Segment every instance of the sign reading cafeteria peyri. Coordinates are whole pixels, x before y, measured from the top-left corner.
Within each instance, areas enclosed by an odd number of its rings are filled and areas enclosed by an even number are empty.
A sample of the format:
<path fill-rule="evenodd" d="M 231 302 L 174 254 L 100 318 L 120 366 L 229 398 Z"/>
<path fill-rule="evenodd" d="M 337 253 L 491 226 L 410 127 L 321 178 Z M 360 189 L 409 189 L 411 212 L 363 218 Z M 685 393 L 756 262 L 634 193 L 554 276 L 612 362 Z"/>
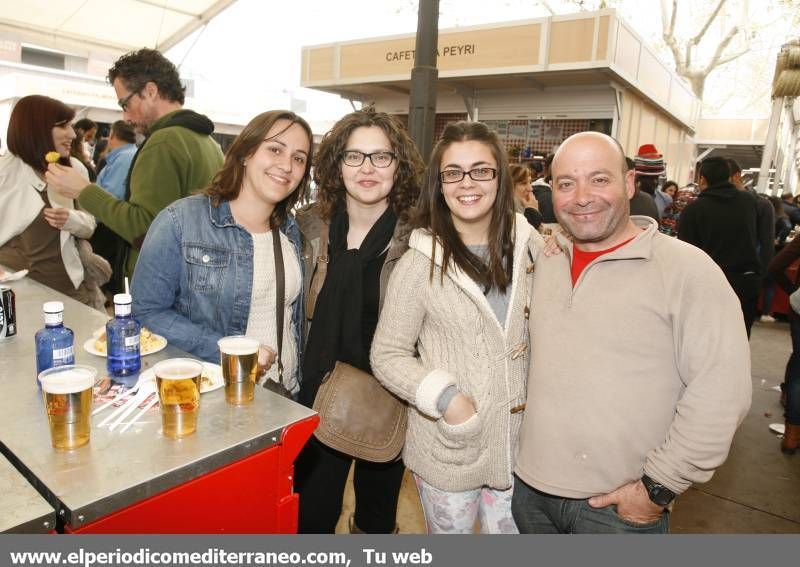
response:
<path fill-rule="evenodd" d="M 437 50 L 437 57 L 443 57 L 462 55 L 469 55 L 475 53 L 475 43 L 471 44 L 447 46 L 442 50 Z M 385 55 L 386 61 L 414 60 L 415 56 L 415 50 L 404 50 L 402 51 L 387 51 Z"/>
<path fill-rule="evenodd" d="M 473 30 L 440 34 L 438 41 L 438 67 L 440 71 L 486 69 L 539 65 L 540 23 L 528 24 L 481 30 Z M 368 81 L 370 77 L 381 77 L 399 75 L 410 75 L 415 56 L 415 36 L 408 36 L 394 39 L 347 43 L 340 46 L 339 55 L 339 79 L 359 79 Z M 312 60 L 310 81 L 323 79 L 325 72 L 314 64 L 316 59 L 313 47 L 309 54 Z"/>

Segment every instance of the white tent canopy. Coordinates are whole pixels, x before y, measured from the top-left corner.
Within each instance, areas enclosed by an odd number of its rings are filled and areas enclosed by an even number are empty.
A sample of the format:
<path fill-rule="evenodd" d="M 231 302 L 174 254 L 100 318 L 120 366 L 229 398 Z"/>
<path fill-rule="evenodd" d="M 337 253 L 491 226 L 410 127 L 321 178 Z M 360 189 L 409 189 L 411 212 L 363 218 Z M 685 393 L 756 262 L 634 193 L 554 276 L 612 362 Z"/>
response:
<path fill-rule="evenodd" d="M 164 52 L 207 23 L 236 0 L 25 0 L 0 2 L 0 37 L 18 36 L 29 42 L 48 48 L 68 53 L 80 54 L 95 50 L 105 50 L 118 53 L 148 47 Z"/>

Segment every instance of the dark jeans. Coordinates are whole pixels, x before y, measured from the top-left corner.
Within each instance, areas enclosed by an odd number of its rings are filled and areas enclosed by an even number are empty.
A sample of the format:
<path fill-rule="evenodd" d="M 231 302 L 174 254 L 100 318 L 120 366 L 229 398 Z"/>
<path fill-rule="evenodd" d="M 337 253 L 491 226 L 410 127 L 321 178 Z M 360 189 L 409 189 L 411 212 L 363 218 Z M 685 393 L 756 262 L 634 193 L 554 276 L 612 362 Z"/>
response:
<path fill-rule="evenodd" d="M 592 508 L 585 499 L 571 499 L 550 495 L 534 489 L 515 476 L 514 491 L 512 501 L 512 513 L 520 533 L 529 534 L 668 534 L 668 511 L 663 513 L 661 519 L 654 523 L 641 525 L 630 522 L 621 518 L 613 505 L 605 508 Z"/>
<path fill-rule="evenodd" d="M 295 488 L 300 497 L 299 510 L 299 533 L 326 533 L 333 534 L 342 509 L 343 496 L 350 467 L 355 459 L 354 481 L 355 501 L 354 521 L 357 528 L 366 533 L 387 534 L 395 531 L 397 506 L 402 479 L 405 469 L 402 459 L 389 463 L 375 463 L 359 460 L 325 446 L 312 436 L 295 463 Z"/>
<path fill-rule="evenodd" d="M 771 277 L 765 277 L 762 286 L 763 292 L 762 315 L 771 315 L 773 302 L 774 302 L 776 284 Z"/>
<path fill-rule="evenodd" d="M 800 317 L 790 310 L 789 319 L 792 344 L 792 352 L 787 363 L 785 374 L 784 388 L 787 402 L 785 415 L 787 422 L 793 425 L 800 425 Z"/>
<path fill-rule="evenodd" d="M 726 278 L 739 299 L 743 315 L 748 338 L 750 337 L 752 325 L 758 313 L 757 303 L 761 287 L 762 278 L 757 273 L 749 274 L 740 274 L 726 273 Z"/>

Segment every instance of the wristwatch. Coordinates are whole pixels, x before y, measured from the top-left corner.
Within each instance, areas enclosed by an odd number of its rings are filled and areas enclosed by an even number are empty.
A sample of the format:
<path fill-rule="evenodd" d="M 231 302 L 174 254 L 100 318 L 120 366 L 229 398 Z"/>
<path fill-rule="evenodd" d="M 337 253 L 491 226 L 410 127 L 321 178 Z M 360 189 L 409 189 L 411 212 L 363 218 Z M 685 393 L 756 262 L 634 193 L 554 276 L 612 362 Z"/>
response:
<path fill-rule="evenodd" d="M 659 506 L 666 507 L 673 501 L 676 495 L 668 488 L 652 479 L 645 474 L 641 479 L 651 501 Z"/>

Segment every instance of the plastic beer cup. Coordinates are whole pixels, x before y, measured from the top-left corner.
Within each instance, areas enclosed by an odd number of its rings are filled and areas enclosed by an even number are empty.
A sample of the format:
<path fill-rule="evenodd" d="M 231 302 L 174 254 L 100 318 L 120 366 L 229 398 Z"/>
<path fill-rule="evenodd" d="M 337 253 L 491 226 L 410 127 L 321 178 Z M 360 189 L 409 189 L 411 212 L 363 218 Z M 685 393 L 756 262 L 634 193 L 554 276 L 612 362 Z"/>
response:
<path fill-rule="evenodd" d="M 93 367 L 82 365 L 66 365 L 51 368 L 40 373 L 38 378 L 42 388 L 42 393 L 50 428 L 52 446 L 59 450 L 70 450 L 87 444 L 90 438 L 92 399 L 92 390 L 98 371 Z"/>
<path fill-rule="evenodd" d="M 200 383 L 203 367 L 199 361 L 183 358 L 177 358 L 160 361 L 154 367 L 154 371 L 159 399 L 163 433 L 166 437 L 177 438 L 188 436 L 196 431 L 197 423 L 197 417 L 200 401 Z"/>

